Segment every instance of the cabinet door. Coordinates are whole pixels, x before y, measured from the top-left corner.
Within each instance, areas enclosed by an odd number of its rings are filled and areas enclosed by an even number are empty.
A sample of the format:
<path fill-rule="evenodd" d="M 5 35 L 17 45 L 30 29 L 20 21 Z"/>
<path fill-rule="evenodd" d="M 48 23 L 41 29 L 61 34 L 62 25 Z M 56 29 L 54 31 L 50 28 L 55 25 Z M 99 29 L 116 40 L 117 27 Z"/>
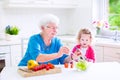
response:
<path fill-rule="evenodd" d="M 52 0 L 52 6 L 56 8 L 56 7 L 60 8 L 58 7 L 63 8 L 74 8 L 78 7 L 79 3 L 78 4 L 79 0 Z"/>
<path fill-rule="evenodd" d="M 29 39 L 27 38 L 23 38 L 21 39 L 21 43 L 22 51 L 21 49 L 22 57 L 24 56 L 28 46 L 28 43 Z"/>
<path fill-rule="evenodd" d="M 5 66 L 10 67 L 11 65 L 11 56 L 10 51 L 9 53 L 5 54 Z M 9 50 L 10 50 L 10 49 L 9 48 Z"/>
<path fill-rule="evenodd" d="M 42 7 L 49 7 L 50 3 L 51 5 L 51 0 L 7 0 L 5 5 L 8 7 L 37 7 L 35 8 Z"/>
<path fill-rule="evenodd" d="M 29 1 L 27 0 L 7 0 L 8 3 L 14 3 L 12 4 L 18 3 L 20 4 L 23 3 L 21 4 L 26 3 Z"/>
<path fill-rule="evenodd" d="M 81 2 L 82 6 L 84 3 L 81 1 L 77 0 L 6 0 L 6 5 L 9 7 L 38 7 L 36 8 L 40 7 L 44 7 L 47 8 L 45 7 L 50 8 L 50 7 L 53 8 L 73 8 L 78 7 L 78 6 Z M 87 2 L 89 3 L 88 0 Z M 84 0 L 83 1 L 86 2 Z"/>
<path fill-rule="evenodd" d="M 104 61 L 108 61 L 106 62 L 110 61 L 108 62 L 115 61 L 120 62 L 120 49 L 112 47 L 104 47 Z"/>
<path fill-rule="evenodd" d="M 52 3 L 55 5 L 76 5 L 78 1 L 79 0 L 52 0 Z"/>
<path fill-rule="evenodd" d="M 3 53 L 10 53 L 10 49 L 9 46 L 0 46 L 0 51 L 1 55 Z"/>
<path fill-rule="evenodd" d="M 12 66 L 17 66 L 21 59 L 21 45 L 11 45 L 11 60 Z"/>
<path fill-rule="evenodd" d="M 77 2 L 79 7 L 83 7 L 86 8 L 84 7 L 90 8 L 91 7 L 92 9 L 92 0 L 78 0 Z"/>
<path fill-rule="evenodd" d="M 70 52 L 72 50 L 75 45 L 75 42 L 65 41 L 63 39 L 62 43 L 63 41 L 63 45 L 64 45 L 70 49 Z"/>
<path fill-rule="evenodd" d="M 35 3 L 44 4 L 49 4 L 51 0 L 8 0 L 8 3 L 19 4 L 31 4 L 29 3 L 33 4 Z"/>
<path fill-rule="evenodd" d="M 11 66 L 11 62 L 10 53 L 10 46 L 0 46 L 0 59 L 5 59 L 5 66 Z"/>
<path fill-rule="evenodd" d="M 103 57 L 104 59 L 103 54 L 103 47 L 101 46 L 95 46 L 94 48 L 95 52 L 95 56 L 96 62 L 103 62 Z"/>

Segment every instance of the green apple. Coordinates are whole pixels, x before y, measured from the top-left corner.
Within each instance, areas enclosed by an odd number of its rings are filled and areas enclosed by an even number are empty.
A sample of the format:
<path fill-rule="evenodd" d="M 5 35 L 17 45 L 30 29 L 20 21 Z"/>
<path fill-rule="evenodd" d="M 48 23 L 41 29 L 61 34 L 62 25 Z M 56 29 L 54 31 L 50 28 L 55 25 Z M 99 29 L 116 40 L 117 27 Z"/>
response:
<path fill-rule="evenodd" d="M 76 63 L 76 68 L 79 70 L 85 71 L 87 68 L 87 62 L 84 60 L 82 60 Z"/>

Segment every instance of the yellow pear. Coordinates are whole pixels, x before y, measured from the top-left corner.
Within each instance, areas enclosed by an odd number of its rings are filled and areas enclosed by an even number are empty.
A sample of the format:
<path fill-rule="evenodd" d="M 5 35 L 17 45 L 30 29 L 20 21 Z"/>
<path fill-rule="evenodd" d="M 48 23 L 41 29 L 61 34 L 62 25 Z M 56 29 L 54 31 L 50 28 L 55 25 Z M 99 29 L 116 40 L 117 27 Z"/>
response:
<path fill-rule="evenodd" d="M 33 69 L 34 67 L 39 65 L 38 62 L 37 62 L 34 60 L 29 60 L 27 63 L 28 70 L 29 69 Z"/>

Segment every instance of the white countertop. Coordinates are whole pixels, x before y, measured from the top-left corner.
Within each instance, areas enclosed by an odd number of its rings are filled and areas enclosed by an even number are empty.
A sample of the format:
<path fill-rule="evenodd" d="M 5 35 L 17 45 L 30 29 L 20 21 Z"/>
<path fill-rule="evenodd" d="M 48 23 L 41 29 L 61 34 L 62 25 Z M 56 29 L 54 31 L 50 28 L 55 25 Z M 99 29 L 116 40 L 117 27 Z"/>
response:
<path fill-rule="evenodd" d="M 39 76 L 29 77 L 25 78 L 18 74 L 17 71 L 18 67 L 5 67 L 1 73 L 0 76 L 0 80 L 120 80 L 120 63 L 114 62 L 106 62 L 102 63 L 90 63 L 88 68 L 87 70 L 83 72 L 84 71 L 77 71 L 74 67 L 73 69 L 69 68 L 64 68 L 62 64 L 60 67 L 62 68 L 62 73 L 54 74 L 45 75 Z"/>
<path fill-rule="evenodd" d="M 95 45 L 101 46 L 112 47 L 120 48 L 120 41 L 116 41 L 112 39 L 102 38 L 93 38 L 92 44 Z M 60 39 L 66 42 L 71 42 L 76 43 L 76 37 L 74 36 L 58 36 Z"/>
<path fill-rule="evenodd" d="M 21 44 L 21 40 L 19 39 L 15 40 L 9 40 L 11 41 L 4 40 L 0 40 L 0 46 L 12 45 L 16 45 Z"/>
<path fill-rule="evenodd" d="M 102 46 L 113 47 L 120 48 L 120 41 L 114 41 L 113 39 L 101 38 L 94 38 L 92 44 L 95 45 Z M 76 45 L 76 36 L 58 36 L 62 41 L 70 43 L 75 43 Z M 18 39 L 9 41 L 5 40 L 0 40 L 0 45 L 8 45 L 21 44 L 21 39 Z M 27 38 L 26 38 L 24 39 L 29 39 Z"/>
<path fill-rule="evenodd" d="M 120 48 L 120 41 L 116 41 L 113 39 L 101 38 L 95 38 L 95 45 L 103 46 L 108 47 L 113 47 Z"/>

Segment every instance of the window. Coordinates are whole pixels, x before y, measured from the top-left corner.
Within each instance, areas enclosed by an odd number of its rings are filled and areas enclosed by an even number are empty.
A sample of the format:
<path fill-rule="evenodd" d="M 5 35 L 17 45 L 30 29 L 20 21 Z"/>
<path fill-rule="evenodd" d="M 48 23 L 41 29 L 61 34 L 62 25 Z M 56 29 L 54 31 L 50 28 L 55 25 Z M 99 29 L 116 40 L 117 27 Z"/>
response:
<path fill-rule="evenodd" d="M 120 0 L 109 0 L 109 18 L 110 30 L 120 30 Z"/>
<path fill-rule="evenodd" d="M 110 26 L 109 25 L 109 29 L 105 29 L 103 28 L 100 33 L 100 34 L 96 36 L 99 37 L 110 38 L 116 40 L 120 40 L 120 7 L 119 9 L 120 5 L 120 0 L 93 0 L 93 20 L 103 20 L 108 21 Z"/>
<path fill-rule="evenodd" d="M 109 22 L 110 28 L 108 29 L 113 30 L 120 30 L 120 7 L 119 9 L 120 5 L 120 0 L 94 0 L 93 3 L 93 20 L 104 20 Z"/>

